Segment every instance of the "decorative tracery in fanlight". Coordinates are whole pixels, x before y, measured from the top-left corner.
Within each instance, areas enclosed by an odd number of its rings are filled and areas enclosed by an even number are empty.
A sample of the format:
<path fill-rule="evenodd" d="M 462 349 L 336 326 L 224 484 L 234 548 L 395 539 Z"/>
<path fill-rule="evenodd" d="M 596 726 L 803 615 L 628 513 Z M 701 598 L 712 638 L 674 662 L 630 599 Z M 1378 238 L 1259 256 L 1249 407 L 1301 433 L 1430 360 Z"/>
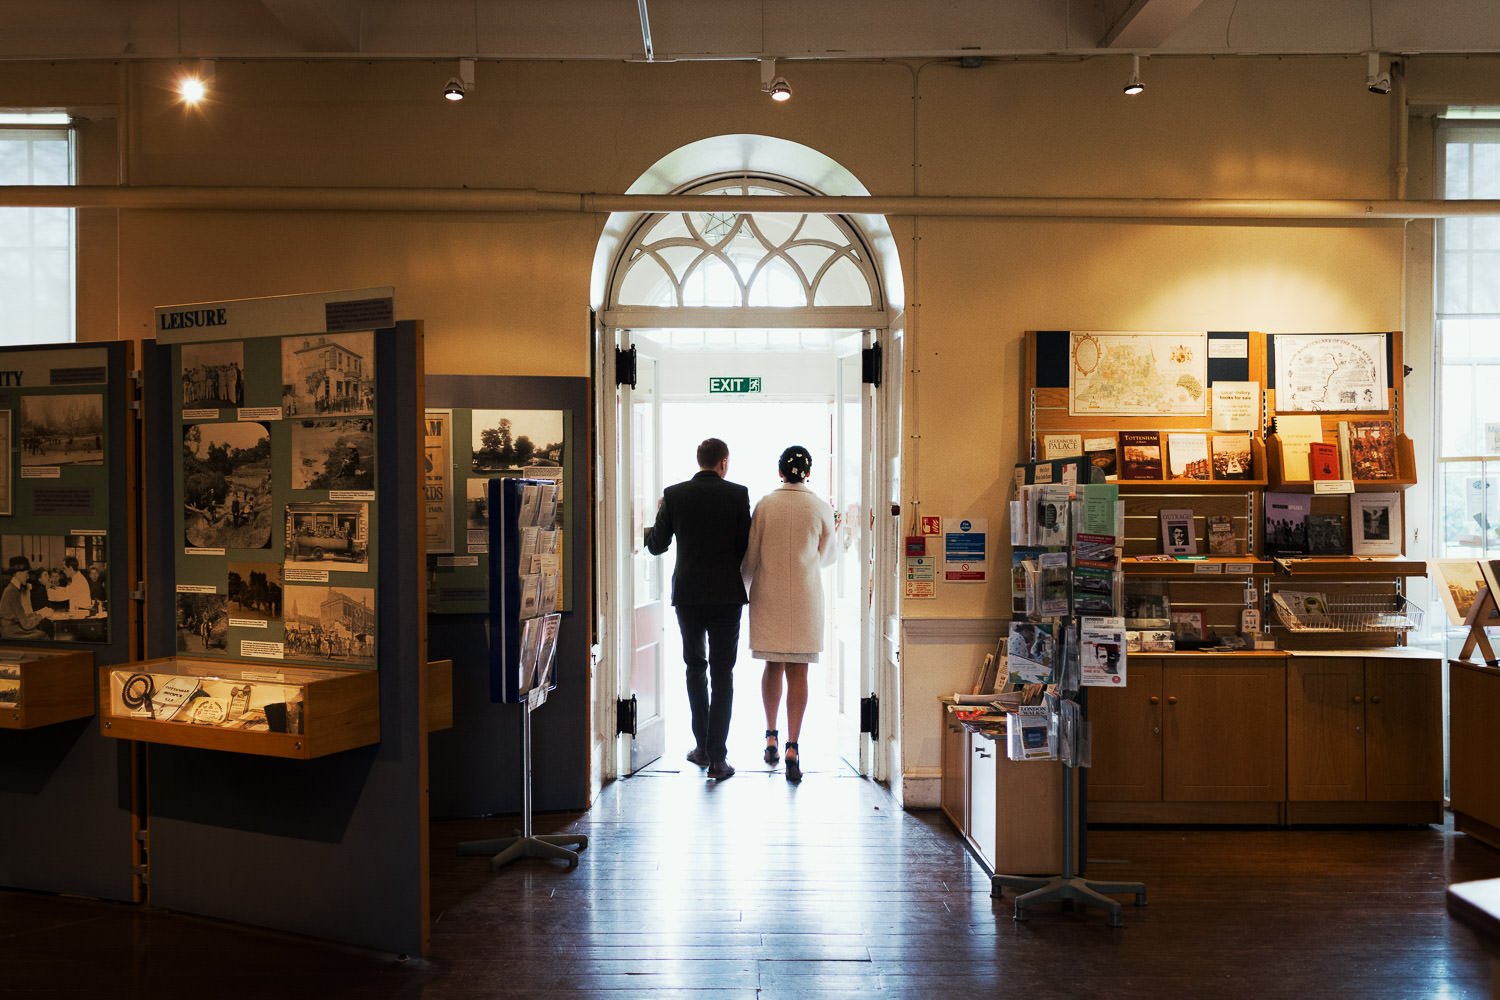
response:
<path fill-rule="evenodd" d="M 873 307 L 879 302 L 879 289 L 869 254 L 853 228 L 838 215 L 710 212 L 670 212 L 646 217 L 626 247 L 623 272 L 616 285 L 615 306 L 623 308 L 757 308 Z M 719 183 L 692 193 L 739 195 L 782 195 L 803 193 L 763 181 Z"/>

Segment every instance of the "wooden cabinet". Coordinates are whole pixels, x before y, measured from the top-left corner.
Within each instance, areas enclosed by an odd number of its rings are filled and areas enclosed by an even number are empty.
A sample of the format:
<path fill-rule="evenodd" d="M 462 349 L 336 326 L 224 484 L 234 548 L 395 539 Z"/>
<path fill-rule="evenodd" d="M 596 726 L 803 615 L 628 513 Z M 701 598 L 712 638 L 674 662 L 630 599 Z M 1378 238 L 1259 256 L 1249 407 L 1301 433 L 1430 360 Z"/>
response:
<path fill-rule="evenodd" d="M 1354 822 L 1434 823 L 1442 820 L 1442 754 L 1441 659 L 1418 651 L 1399 649 L 1380 653 L 1290 654 L 1288 669 L 1287 714 L 1288 822 Z"/>
<path fill-rule="evenodd" d="M 36 649 L 0 648 L 0 729 L 31 729 L 95 715 L 93 652 L 60 652 Z"/>
<path fill-rule="evenodd" d="M 1004 743 L 967 731 L 952 721 L 944 708 L 942 751 L 941 807 L 990 874 L 1049 875 L 1061 872 L 1062 850 L 1062 774 L 1060 761 L 1016 762 L 1006 758 Z M 1075 870 L 1081 870 L 1080 858 L 1075 852 Z"/>
<path fill-rule="evenodd" d="M 1500 731 L 1500 669 L 1462 661 L 1450 661 L 1449 682 L 1450 744 L 1450 797 L 1456 828 L 1500 849 L 1500 780 L 1495 779 L 1500 767 L 1500 741 L 1495 737 Z"/>
<path fill-rule="evenodd" d="M 1285 655 L 1277 653 L 1193 654 L 1133 655 L 1128 662 L 1129 683 L 1123 690 L 1095 688 L 1090 691 L 1089 716 L 1092 723 L 1094 764 L 1088 775 L 1089 820 L 1100 822 L 1207 822 L 1274 823 L 1281 821 L 1286 789 Z"/>

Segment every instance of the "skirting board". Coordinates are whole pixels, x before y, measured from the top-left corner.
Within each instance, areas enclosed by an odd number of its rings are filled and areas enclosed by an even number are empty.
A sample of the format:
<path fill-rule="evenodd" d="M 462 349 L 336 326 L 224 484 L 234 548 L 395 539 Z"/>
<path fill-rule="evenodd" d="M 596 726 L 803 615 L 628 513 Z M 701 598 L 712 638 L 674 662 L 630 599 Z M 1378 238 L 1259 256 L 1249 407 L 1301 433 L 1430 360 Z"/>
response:
<path fill-rule="evenodd" d="M 925 809 L 934 809 L 940 807 L 941 787 L 941 768 L 922 767 L 904 771 L 902 777 L 903 794 L 901 804 L 904 810 Z"/>

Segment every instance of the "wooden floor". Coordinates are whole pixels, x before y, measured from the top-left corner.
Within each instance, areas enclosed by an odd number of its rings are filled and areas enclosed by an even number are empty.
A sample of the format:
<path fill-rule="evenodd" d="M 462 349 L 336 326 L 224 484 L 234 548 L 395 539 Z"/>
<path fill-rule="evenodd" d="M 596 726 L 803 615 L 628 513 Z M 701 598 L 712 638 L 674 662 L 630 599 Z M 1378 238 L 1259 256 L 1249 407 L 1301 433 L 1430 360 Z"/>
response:
<path fill-rule="evenodd" d="M 479 998 L 490 997 L 800 998 L 821 996 L 984 997 L 1455 998 L 1490 996 L 1491 966 L 1472 933 L 1444 913 L 1447 883 L 1500 875 L 1500 853 L 1447 828 L 1359 830 L 1095 830 L 1088 843 L 1093 877 L 1145 881 L 1150 905 L 1125 907 L 1125 927 L 1112 929 L 1098 912 L 1039 907 L 1024 924 L 1013 921 L 1012 893 L 992 899 L 988 879 L 937 813 L 902 813 L 881 787 L 834 768 L 810 773 L 799 788 L 778 775 L 748 770 L 717 786 L 687 764 L 614 783 L 584 817 L 538 817 L 537 828 L 584 831 L 592 840 L 576 870 L 528 859 L 492 875 L 484 858 L 458 858 L 458 841 L 509 835 L 513 820 L 436 822 L 433 832 L 433 956 L 408 960 L 137 908 L 30 893 L 0 892 L 0 996 Z"/>

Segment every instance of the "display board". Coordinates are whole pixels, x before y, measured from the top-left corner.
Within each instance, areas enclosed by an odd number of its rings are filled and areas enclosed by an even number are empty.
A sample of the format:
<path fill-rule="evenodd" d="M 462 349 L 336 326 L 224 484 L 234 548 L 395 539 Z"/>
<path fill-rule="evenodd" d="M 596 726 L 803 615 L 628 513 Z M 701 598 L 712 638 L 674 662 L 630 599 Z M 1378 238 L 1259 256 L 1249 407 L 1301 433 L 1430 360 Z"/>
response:
<path fill-rule="evenodd" d="M 22 705 L 11 713 L 20 729 L 0 728 L 0 885 L 125 900 L 135 898 L 128 748 L 99 736 L 94 724 L 95 700 L 92 678 L 81 688 L 59 670 L 93 672 L 92 664 L 124 663 L 136 656 L 138 635 L 131 599 L 132 581 L 139 580 L 138 537 L 134 529 L 139 424 L 133 407 L 140 386 L 133 373 L 135 345 L 122 342 L 0 349 L 0 556 L 0 564 L 10 569 L 0 619 L 10 618 L 0 645 L 24 650 L 21 658 L 40 657 L 21 668 Z M 49 702 L 25 707 L 26 689 Z"/>
<path fill-rule="evenodd" d="M 572 607 L 572 574 L 565 571 L 571 523 L 566 465 L 572 443 L 573 414 L 571 410 L 495 406 L 438 408 L 427 410 L 427 505 L 429 610 L 436 614 L 487 613 L 489 589 L 490 516 L 487 485 L 491 478 L 524 476 L 557 484 L 557 502 L 553 505 L 556 549 L 550 553 L 558 575 L 557 608 L 564 611 Z"/>
<path fill-rule="evenodd" d="M 578 620 L 576 606 L 585 603 L 589 585 L 588 462 L 590 387 L 586 378 L 434 374 L 426 379 L 428 413 L 452 411 L 455 515 L 451 532 L 455 551 L 427 555 L 432 658 L 453 660 L 453 728 L 432 735 L 431 797 L 433 816 L 475 816 L 517 813 L 521 807 L 519 736 L 523 712 L 517 704 L 491 702 L 488 603 L 489 553 L 469 553 L 466 515 L 458 507 L 467 497 L 467 481 L 487 482 L 491 475 L 474 471 L 474 425 L 464 426 L 467 412 L 555 412 L 564 415 L 563 489 L 558 507 L 560 590 L 561 620 L 553 665 L 557 685 L 533 731 L 533 801 L 536 812 L 581 809 L 588 805 L 588 753 L 590 644 L 590 623 Z M 445 565 L 447 556 L 470 559 L 467 566 Z"/>
<path fill-rule="evenodd" d="M 195 664 L 260 662 L 264 673 L 254 681 L 309 680 L 308 671 L 378 677 L 378 742 L 304 760 L 150 743 L 145 756 L 150 785 L 151 901 L 158 906 L 412 955 L 426 951 L 426 711 L 422 665 L 427 661 L 424 592 L 412 586 L 422 567 L 420 466 L 423 401 L 421 326 L 411 322 L 372 331 L 346 328 L 341 312 L 347 305 L 360 319 L 369 311 L 333 301 L 314 310 L 319 330 L 300 312 L 272 311 L 227 304 L 218 341 L 243 344 L 244 406 L 224 406 L 225 396 L 184 396 L 184 347 L 194 341 L 182 332 L 154 353 L 148 373 L 173 389 L 147 404 L 154 432 L 145 475 L 170 502 L 155 510 L 147 530 L 169 541 L 153 587 L 148 656 L 181 658 L 184 641 Z M 201 632 L 184 629 L 178 570 L 225 601 L 235 566 L 280 566 L 286 590 L 282 613 L 257 626 L 212 614 L 206 650 Z M 292 633 L 309 616 L 292 587 L 333 592 L 313 598 L 319 612 L 316 650 Z M 191 480 L 190 450 L 223 477 L 223 485 Z M 243 441 L 220 437 L 226 424 L 260 424 Z M 236 869 L 234 880 L 206 879 L 203 874 L 227 863 Z M 258 600 L 247 595 L 234 617 L 252 619 Z M 212 304 L 157 312 L 214 313 L 222 307 Z M 239 380 L 220 377 L 216 391 L 238 389 Z M 282 743 L 295 738 L 273 732 L 260 734 Z M 206 402 L 181 413 L 184 398 Z M 350 623 L 369 621 L 367 636 Z M 174 734 L 192 728 L 163 723 Z"/>

